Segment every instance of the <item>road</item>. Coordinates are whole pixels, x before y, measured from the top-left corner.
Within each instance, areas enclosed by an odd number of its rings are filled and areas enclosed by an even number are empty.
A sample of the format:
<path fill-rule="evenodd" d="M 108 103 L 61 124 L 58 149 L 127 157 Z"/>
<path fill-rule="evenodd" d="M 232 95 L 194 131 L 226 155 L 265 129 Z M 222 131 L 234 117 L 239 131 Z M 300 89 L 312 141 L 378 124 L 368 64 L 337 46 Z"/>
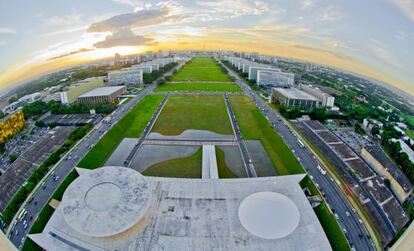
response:
<path fill-rule="evenodd" d="M 66 177 L 74 168 L 77 164 L 89 151 L 91 145 L 95 145 L 111 127 L 141 100 L 145 96 L 153 91 L 153 90 L 160 79 L 156 81 L 147 87 L 129 102 L 126 104 L 121 106 L 113 112 L 111 121 L 107 122 L 103 121 L 97 124 L 88 136 L 84 138 L 78 146 L 72 149 L 70 155 L 71 157 L 61 161 L 54 171 L 54 175 L 47 177 L 42 188 L 37 191 L 33 196 L 33 199 L 25 207 L 27 214 L 22 220 L 16 220 L 14 225 L 11 230 L 9 238 L 16 247 L 20 249 L 25 239 L 32 224 L 42 209 L 49 200 L 53 193 L 63 180 L 62 177 Z M 182 66 L 184 64 L 181 64 L 163 75 L 168 76 L 176 69 Z M 23 222 L 27 221 L 27 226 L 25 229 Z M 61 177 L 58 179 L 54 178 L 56 177 Z M 28 219 L 32 216 L 32 220 Z"/>
<path fill-rule="evenodd" d="M 318 165 L 322 166 L 310 152 L 308 149 L 299 145 L 297 138 L 290 129 L 276 113 L 261 99 L 259 95 L 255 92 L 233 71 L 223 64 L 235 81 L 243 90 L 247 94 L 252 98 L 256 105 L 266 117 L 272 125 L 275 130 L 280 134 L 284 141 L 296 156 L 319 189 L 324 194 L 325 199 L 333 212 L 338 216 L 338 222 L 345 233 L 351 246 L 356 250 L 375 250 L 368 236 L 368 234 L 364 226 L 359 221 L 359 217 L 354 211 L 352 207 L 337 185 L 329 174 L 324 174 L 318 169 Z"/>

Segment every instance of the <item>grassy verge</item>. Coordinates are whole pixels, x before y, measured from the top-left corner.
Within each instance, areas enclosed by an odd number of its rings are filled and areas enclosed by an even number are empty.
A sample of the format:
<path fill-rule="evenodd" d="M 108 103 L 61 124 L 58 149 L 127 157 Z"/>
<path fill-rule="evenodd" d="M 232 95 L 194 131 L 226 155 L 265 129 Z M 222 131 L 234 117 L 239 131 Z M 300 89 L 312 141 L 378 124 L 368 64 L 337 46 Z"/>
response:
<path fill-rule="evenodd" d="M 209 83 L 168 83 L 157 87 L 154 91 L 157 92 L 164 92 L 183 91 L 187 91 L 198 92 L 207 91 L 212 92 L 210 91 L 231 92 L 240 92 L 242 91 L 240 87 L 238 85 L 234 84 Z"/>
<path fill-rule="evenodd" d="M 194 58 L 180 69 L 171 79 L 171 81 L 227 81 L 231 81 L 230 77 L 226 74 L 212 58 Z"/>
<path fill-rule="evenodd" d="M 227 113 L 223 95 L 183 95 L 174 95 L 170 96 L 153 127 L 152 131 L 160 133 L 164 135 L 178 135 L 188 129 L 206 130 L 217 133 L 224 134 L 232 134 L 232 128 Z"/>
<path fill-rule="evenodd" d="M 242 95 L 231 95 L 230 97 L 231 104 L 237 119 L 243 138 L 249 140 L 260 140 L 262 143 L 274 166 L 278 174 L 281 175 L 295 174 L 304 173 L 304 170 L 293 154 L 278 133 L 277 134 L 271 125 L 259 110 L 255 106 L 253 101 L 248 96 Z"/>
<path fill-rule="evenodd" d="M 151 118 L 157 107 L 161 102 L 164 96 L 160 95 L 147 95 L 130 111 L 111 128 L 104 136 L 81 161 L 77 166 L 84 168 L 92 169 L 103 166 L 106 161 L 122 140 L 122 139 L 127 137 L 136 138 L 140 136 Z"/>
<path fill-rule="evenodd" d="M 238 178 L 231 170 L 227 165 L 225 162 L 225 155 L 224 151 L 223 151 L 217 147 L 215 147 L 217 160 L 217 165 L 219 178 Z"/>
<path fill-rule="evenodd" d="M 188 157 L 164 161 L 156 164 L 143 171 L 142 174 L 148 176 L 166 177 L 187 178 L 201 178 L 202 153 L 202 148 L 200 147 L 195 154 Z"/>
<path fill-rule="evenodd" d="M 318 206 L 314 210 L 327 236 L 333 250 L 342 250 L 340 251 L 350 250 L 348 243 L 345 236 L 340 227 L 334 216 L 329 209 L 325 202 L 323 202 Z M 307 175 L 301 182 L 302 188 L 307 187 L 312 195 L 317 195 L 322 197 L 318 190 L 311 180 Z"/>

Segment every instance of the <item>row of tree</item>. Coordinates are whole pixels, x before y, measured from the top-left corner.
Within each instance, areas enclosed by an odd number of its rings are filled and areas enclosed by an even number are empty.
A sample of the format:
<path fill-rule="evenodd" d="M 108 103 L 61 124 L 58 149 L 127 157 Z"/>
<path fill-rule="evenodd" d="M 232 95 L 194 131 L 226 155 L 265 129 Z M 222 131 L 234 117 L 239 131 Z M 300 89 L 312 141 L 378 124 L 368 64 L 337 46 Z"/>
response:
<path fill-rule="evenodd" d="M 161 68 L 158 70 L 153 71 L 150 73 L 145 73 L 143 74 L 143 78 L 144 84 L 149 84 L 153 82 L 160 77 L 178 65 L 178 63 L 174 62 L 168 64 L 163 67 L 159 67 Z"/>
<path fill-rule="evenodd" d="M 381 143 L 384 149 L 388 154 L 401 168 L 401 169 L 410 180 L 414 184 L 414 163 L 410 160 L 408 154 L 402 151 L 400 143 L 397 141 L 394 142 L 390 139 L 400 138 L 400 133 L 395 130 L 391 125 L 387 125 L 389 126 L 384 127 L 384 130 L 382 134 Z"/>
<path fill-rule="evenodd" d="M 95 109 L 96 113 L 103 114 L 108 114 L 115 110 L 118 105 L 110 103 L 106 104 L 86 104 L 82 103 L 64 104 L 53 100 L 46 103 L 46 102 L 42 101 L 38 101 L 28 104 L 23 107 L 23 112 L 26 119 L 35 118 L 49 111 L 53 114 L 66 114 L 89 113 L 90 109 Z"/>

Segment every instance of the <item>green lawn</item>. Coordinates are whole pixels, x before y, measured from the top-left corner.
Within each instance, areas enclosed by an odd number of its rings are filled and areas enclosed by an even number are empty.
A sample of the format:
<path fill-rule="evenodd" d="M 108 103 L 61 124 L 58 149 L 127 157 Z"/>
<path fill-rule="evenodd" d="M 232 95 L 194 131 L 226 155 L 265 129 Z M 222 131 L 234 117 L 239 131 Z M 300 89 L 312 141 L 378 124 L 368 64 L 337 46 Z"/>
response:
<path fill-rule="evenodd" d="M 202 148 L 200 147 L 194 155 L 187 157 L 164 161 L 156 164 L 143 171 L 142 174 L 148 176 L 166 177 L 187 178 L 201 178 L 202 154 Z"/>
<path fill-rule="evenodd" d="M 410 138 L 414 140 L 414 131 L 412 130 L 406 129 L 405 132 Z"/>
<path fill-rule="evenodd" d="M 270 124 L 259 110 L 255 106 L 253 101 L 247 95 L 232 95 L 229 97 L 233 109 L 240 127 L 243 138 L 249 140 L 259 140 L 261 141 L 275 168 L 278 174 L 282 175 L 305 173 L 302 167 L 278 133 L 277 134 Z"/>
<path fill-rule="evenodd" d="M 168 83 L 157 87 L 154 91 L 157 92 L 163 92 L 184 91 L 190 91 L 194 92 L 201 91 L 210 91 L 231 92 L 242 92 L 241 88 L 237 85 L 236 84 L 210 83 Z"/>
<path fill-rule="evenodd" d="M 414 126 L 414 116 L 411 116 L 404 113 L 403 114 L 402 112 L 401 117 L 405 118 L 403 119 L 406 120 L 406 123 L 412 126 Z"/>
<path fill-rule="evenodd" d="M 225 155 L 224 151 L 223 151 L 217 147 L 215 147 L 217 160 L 217 165 L 219 178 L 238 178 L 231 170 L 227 165 L 225 162 Z"/>
<path fill-rule="evenodd" d="M 163 108 L 152 130 L 153 132 L 157 132 L 166 135 L 178 135 L 187 129 L 207 130 L 222 134 L 232 134 L 232 128 L 229 120 L 223 95 L 190 95 L 183 94 L 179 95 L 171 95 Z"/>
<path fill-rule="evenodd" d="M 206 58 L 194 58 L 184 66 L 172 77 L 171 81 L 215 81 L 228 82 L 232 79 L 224 72 L 222 70 L 214 59 L 204 57 Z"/>
<path fill-rule="evenodd" d="M 112 153 L 123 139 L 127 137 L 135 138 L 140 137 L 145 127 L 151 118 L 157 107 L 161 102 L 163 98 L 163 95 L 147 95 L 115 125 L 108 131 L 105 135 L 81 161 L 78 165 L 79 167 L 92 169 L 103 166 Z"/>

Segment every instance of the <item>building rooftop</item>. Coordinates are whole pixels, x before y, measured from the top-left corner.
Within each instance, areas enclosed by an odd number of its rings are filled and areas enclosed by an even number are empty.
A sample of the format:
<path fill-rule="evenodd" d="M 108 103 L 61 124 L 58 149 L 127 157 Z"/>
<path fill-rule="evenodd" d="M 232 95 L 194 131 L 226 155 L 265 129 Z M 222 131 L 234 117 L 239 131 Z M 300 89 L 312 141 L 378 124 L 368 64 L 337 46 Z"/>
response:
<path fill-rule="evenodd" d="M 328 240 L 308 200 L 299 185 L 305 175 L 297 175 L 254 178 L 228 179 L 190 179 L 146 177 L 135 171 L 124 167 L 105 167 L 93 170 L 78 169 L 80 175 L 68 188 L 42 233 L 28 236 L 46 250 L 215 250 L 332 250 Z"/>
<path fill-rule="evenodd" d="M 272 88 L 276 90 L 284 96 L 290 99 L 295 99 L 310 100 L 317 101 L 319 100 L 315 97 L 307 93 L 296 88 Z"/>
<path fill-rule="evenodd" d="M 101 96 L 105 96 L 110 95 L 115 92 L 124 88 L 124 86 L 111 86 L 107 87 L 104 87 L 96 88 L 92 90 L 87 92 L 80 96 L 78 97 L 88 97 Z"/>

